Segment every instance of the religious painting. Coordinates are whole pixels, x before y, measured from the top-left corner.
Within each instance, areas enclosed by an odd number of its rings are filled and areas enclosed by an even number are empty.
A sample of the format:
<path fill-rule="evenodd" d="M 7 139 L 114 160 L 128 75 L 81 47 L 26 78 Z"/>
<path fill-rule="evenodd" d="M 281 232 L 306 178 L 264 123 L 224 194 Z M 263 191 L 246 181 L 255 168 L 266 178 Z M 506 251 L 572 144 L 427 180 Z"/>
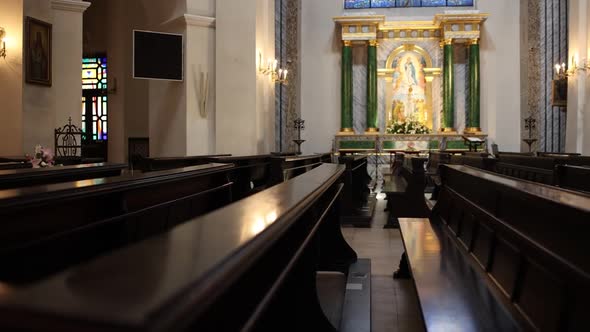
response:
<path fill-rule="evenodd" d="M 413 123 L 411 131 L 417 133 L 426 132 L 433 129 L 432 90 L 433 73 L 437 68 L 432 68 L 432 57 L 421 47 L 411 44 L 405 44 L 392 51 L 387 60 L 384 68 L 379 70 L 379 74 L 385 81 L 384 91 L 380 92 L 385 96 L 385 124 L 387 128 L 392 128 L 393 132 L 397 133 L 400 125 L 407 123 Z"/>
<path fill-rule="evenodd" d="M 425 113 L 426 87 L 426 83 L 423 69 L 426 65 L 424 58 L 415 52 L 404 52 L 393 60 L 393 85 L 392 89 L 393 95 L 390 116 L 390 121 L 397 122 L 404 122 L 408 119 L 415 119 L 422 123 L 427 119 Z"/>
<path fill-rule="evenodd" d="M 26 17 L 26 28 L 24 41 L 25 43 L 25 78 L 27 83 L 31 83 L 51 86 L 51 41 L 52 25 L 48 23 L 30 17 Z"/>
<path fill-rule="evenodd" d="M 567 77 L 566 79 L 552 80 L 552 89 L 551 102 L 552 106 L 559 107 L 567 107 Z"/>

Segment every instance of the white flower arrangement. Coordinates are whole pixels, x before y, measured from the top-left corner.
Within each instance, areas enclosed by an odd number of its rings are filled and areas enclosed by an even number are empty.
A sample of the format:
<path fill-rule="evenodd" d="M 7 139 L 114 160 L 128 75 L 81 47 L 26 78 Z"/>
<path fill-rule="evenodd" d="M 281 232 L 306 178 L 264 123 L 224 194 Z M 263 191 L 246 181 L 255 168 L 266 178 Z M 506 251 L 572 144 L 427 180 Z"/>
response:
<path fill-rule="evenodd" d="M 410 116 L 404 121 L 397 121 L 389 125 L 386 129 L 386 134 L 430 134 L 431 130 L 423 124 L 418 121 L 414 116 Z"/>

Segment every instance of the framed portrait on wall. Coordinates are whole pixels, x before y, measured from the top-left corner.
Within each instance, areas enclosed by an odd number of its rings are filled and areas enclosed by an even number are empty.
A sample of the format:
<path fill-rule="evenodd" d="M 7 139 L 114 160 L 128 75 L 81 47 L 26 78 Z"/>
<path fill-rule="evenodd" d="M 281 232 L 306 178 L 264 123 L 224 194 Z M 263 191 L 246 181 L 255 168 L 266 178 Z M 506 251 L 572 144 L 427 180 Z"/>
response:
<path fill-rule="evenodd" d="M 552 106 L 557 107 L 567 107 L 567 78 L 563 79 L 555 80 L 552 81 L 552 87 L 551 102 Z"/>
<path fill-rule="evenodd" d="M 30 17 L 26 17 L 24 43 L 25 41 L 25 82 L 30 83 L 51 86 L 52 82 L 51 60 L 52 48 L 51 50 L 52 34 L 52 25 L 48 23 Z"/>

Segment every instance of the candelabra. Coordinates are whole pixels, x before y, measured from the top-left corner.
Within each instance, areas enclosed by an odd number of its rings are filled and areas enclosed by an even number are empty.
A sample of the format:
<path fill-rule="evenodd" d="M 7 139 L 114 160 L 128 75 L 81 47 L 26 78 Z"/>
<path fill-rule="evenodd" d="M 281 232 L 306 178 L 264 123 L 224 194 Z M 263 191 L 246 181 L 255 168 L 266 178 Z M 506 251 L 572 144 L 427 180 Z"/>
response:
<path fill-rule="evenodd" d="M 536 129 L 536 118 L 535 120 L 531 114 L 529 117 L 524 120 L 525 122 L 525 130 L 528 130 L 529 132 L 528 138 L 523 139 L 524 142 L 528 144 L 529 148 L 529 152 L 531 152 L 532 148 L 532 144 L 538 140 L 536 138 L 532 138 L 532 131 Z"/>
<path fill-rule="evenodd" d="M 298 155 L 301 154 L 301 144 L 306 141 L 304 140 L 302 140 L 301 137 L 301 131 L 305 129 L 305 125 L 304 123 L 305 121 L 300 118 L 294 120 L 294 129 L 297 129 L 298 131 L 298 139 L 292 140 L 298 145 L 298 149 L 297 153 Z"/>
<path fill-rule="evenodd" d="M 288 71 L 287 69 L 279 68 L 278 65 L 278 60 L 274 59 L 268 59 L 264 64 L 262 53 L 259 53 L 258 62 L 258 73 L 265 75 L 269 75 L 272 81 L 272 82 L 287 85 L 288 81 L 287 79 Z"/>
<path fill-rule="evenodd" d="M 570 67 L 566 66 L 565 62 L 560 64 L 555 64 L 555 69 L 556 79 L 567 79 L 565 78 L 575 75 L 579 71 L 585 72 L 590 69 L 590 63 L 586 59 L 582 59 L 582 63 L 578 63 L 577 57 L 572 57 Z"/>

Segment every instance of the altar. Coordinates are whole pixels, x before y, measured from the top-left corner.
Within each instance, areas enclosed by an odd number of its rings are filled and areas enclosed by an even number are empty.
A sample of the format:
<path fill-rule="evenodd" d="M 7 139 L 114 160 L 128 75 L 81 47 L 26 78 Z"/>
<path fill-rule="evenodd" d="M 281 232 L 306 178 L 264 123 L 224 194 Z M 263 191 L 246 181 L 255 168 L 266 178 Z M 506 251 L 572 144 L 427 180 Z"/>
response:
<path fill-rule="evenodd" d="M 469 150 L 463 136 L 477 137 L 485 141 L 487 136 L 480 127 L 480 71 L 479 44 L 482 26 L 488 15 L 473 11 L 458 10 L 437 14 L 429 21 L 391 21 L 383 15 L 344 16 L 334 17 L 342 42 L 341 119 L 341 129 L 335 136 L 335 150 L 343 152 L 365 151 L 379 154 L 395 151 Z"/>

